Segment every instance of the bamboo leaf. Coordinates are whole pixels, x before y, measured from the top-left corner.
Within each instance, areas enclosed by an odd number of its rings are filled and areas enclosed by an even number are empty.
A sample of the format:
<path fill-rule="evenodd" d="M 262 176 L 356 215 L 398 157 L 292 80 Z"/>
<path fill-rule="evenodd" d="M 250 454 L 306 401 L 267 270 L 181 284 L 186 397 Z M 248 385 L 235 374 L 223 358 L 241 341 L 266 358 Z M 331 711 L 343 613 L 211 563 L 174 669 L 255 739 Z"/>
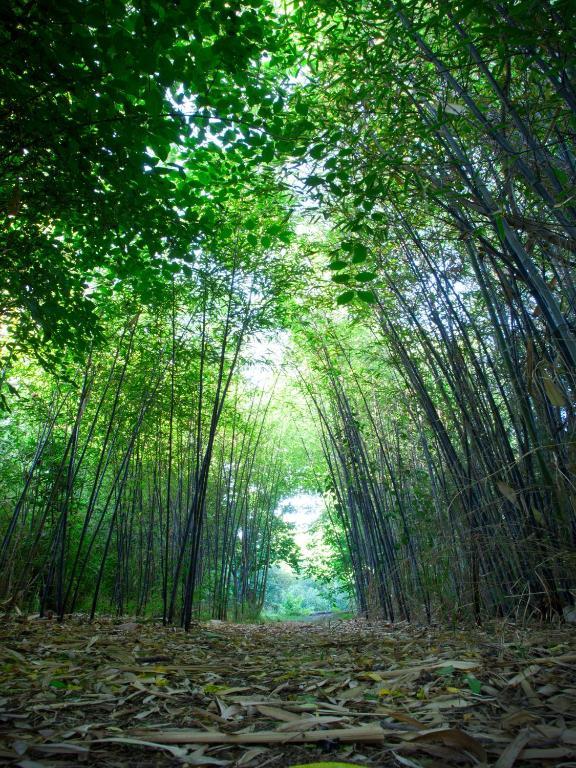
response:
<path fill-rule="evenodd" d="M 543 384 L 548 398 L 553 406 L 558 408 L 565 407 L 566 401 L 563 393 L 561 389 L 551 377 L 546 372 L 542 376 Z"/>
<path fill-rule="evenodd" d="M 516 504 L 516 497 L 517 495 L 514 489 L 506 483 L 502 481 L 497 481 L 496 485 L 501 493 L 505 498 L 513 504 Z"/>

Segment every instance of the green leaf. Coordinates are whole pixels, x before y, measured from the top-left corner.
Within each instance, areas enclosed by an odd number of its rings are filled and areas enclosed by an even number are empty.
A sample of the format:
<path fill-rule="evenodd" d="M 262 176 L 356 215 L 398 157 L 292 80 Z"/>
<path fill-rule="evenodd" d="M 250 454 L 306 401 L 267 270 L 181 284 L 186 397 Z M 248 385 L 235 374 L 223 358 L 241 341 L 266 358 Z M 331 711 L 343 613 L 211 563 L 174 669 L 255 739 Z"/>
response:
<path fill-rule="evenodd" d="M 58 689 L 65 689 L 67 686 L 65 682 L 58 680 L 53 680 L 49 682 L 50 687 L 52 687 Z"/>
<path fill-rule="evenodd" d="M 470 689 L 473 693 L 479 695 L 481 692 L 482 683 L 472 675 L 469 674 L 464 677 L 464 680 L 467 682 Z"/>
<path fill-rule="evenodd" d="M 335 259 L 329 263 L 328 268 L 331 270 L 340 270 L 347 267 L 349 263 L 345 261 L 340 259 Z"/>
<path fill-rule="evenodd" d="M 154 151 L 157 157 L 163 162 L 167 160 L 170 150 L 170 144 L 167 143 L 163 145 L 159 145 L 155 146 Z"/>
<path fill-rule="evenodd" d="M 364 302 L 370 304 L 374 304 L 378 302 L 375 295 L 372 291 L 362 290 L 357 291 L 358 298 Z"/>
<path fill-rule="evenodd" d="M 361 243 L 354 243 L 353 249 L 352 262 L 355 264 L 360 263 L 366 260 L 368 256 L 368 247 Z"/>
<path fill-rule="evenodd" d="M 356 291 L 359 299 L 367 304 L 376 304 L 377 299 L 375 295 L 370 291 Z"/>
<path fill-rule="evenodd" d="M 505 242 L 506 236 L 503 217 L 496 215 L 495 218 L 496 227 L 501 241 Z"/>
<path fill-rule="evenodd" d="M 274 159 L 275 155 L 275 146 L 273 143 L 269 143 L 264 147 L 262 151 L 261 156 L 263 162 L 270 162 Z"/>
<path fill-rule="evenodd" d="M 454 667 L 451 665 L 444 667 L 438 669 L 437 674 L 444 677 L 448 677 L 454 674 Z"/>
<path fill-rule="evenodd" d="M 351 278 L 350 274 L 347 273 L 343 274 L 337 274 L 332 276 L 332 281 L 339 284 L 346 284 L 351 281 L 350 280 Z"/>
<path fill-rule="evenodd" d="M 356 295 L 356 291 L 352 290 L 344 292 L 338 296 L 336 301 L 338 305 L 343 305 L 351 303 Z"/>
<path fill-rule="evenodd" d="M 363 283 L 368 282 L 373 280 L 377 277 L 376 273 L 368 271 L 361 271 L 356 276 L 356 280 Z"/>

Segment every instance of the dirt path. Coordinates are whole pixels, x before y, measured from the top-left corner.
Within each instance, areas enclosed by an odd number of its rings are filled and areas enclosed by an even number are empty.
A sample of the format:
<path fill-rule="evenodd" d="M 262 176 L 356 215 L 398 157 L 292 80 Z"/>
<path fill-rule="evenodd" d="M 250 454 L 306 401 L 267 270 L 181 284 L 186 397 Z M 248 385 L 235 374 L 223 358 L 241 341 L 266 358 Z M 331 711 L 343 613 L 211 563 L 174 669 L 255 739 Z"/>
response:
<path fill-rule="evenodd" d="M 343 619 L 343 617 L 350 617 L 350 613 L 343 614 L 339 612 L 324 611 L 326 612 L 320 612 L 300 615 L 289 619 L 290 622 L 309 623 L 328 622 L 339 621 Z"/>
<path fill-rule="evenodd" d="M 320 761 L 342 761 L 360 765 L 430 767 L 470 765 L 537 766 L 573 765 L 576 758 L 576 642 L 573 630 L 493 627 L 491 631 L 444 631 L 351 621 L 249 625 L 213 623 L 195 626 L 190 634 L 151 624 L 102 620 L 89 625 L 79 616 L 62 625 L 54 621 L 3 618 L 0 633 L 0 763 L 30 768 L 69 766 L 141 767 L 179 765 L 288 766 Z"/>

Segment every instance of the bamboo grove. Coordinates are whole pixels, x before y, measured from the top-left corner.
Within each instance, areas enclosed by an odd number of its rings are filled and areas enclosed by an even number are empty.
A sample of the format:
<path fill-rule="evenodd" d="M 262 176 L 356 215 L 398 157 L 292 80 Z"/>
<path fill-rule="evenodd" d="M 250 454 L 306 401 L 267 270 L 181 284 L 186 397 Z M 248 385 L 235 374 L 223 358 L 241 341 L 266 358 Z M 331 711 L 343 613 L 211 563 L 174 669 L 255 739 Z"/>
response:
<path fill-rule="evenodd" d="M 281 500 L 301 490 L 322 492 L 327 508 L 321 520 L 332 555 L 324 571 L 351 585 L 358 609 L 369 615 L 411 621 L 561 617 L 574 600 L 576 587 L 575 402 L 576 380 L 575 38 L 569 1 L 455 0 L 432 4 L 418 0 L 324 1 L 277 8 L 256 1 L 239 5 L 191 3 L 184 17 L 144 3 L 124 8 L 130 40 L 141 21 L 158 61 L 135 58 L 166 103 L 152 114 L 149 86 L 134 83 L 130 94 L 113 66 L 105 86 L 134 116 L 137 141 L 104 132 L 87 152 L 124 142 L 132 176 L 119 180 L 91 158 L 92 165 L 66 168 L 89 197 L 70 216 L 32 204 L 40 193 L 28 173 L 60 141 L 49 135 L 37 154 L 5 154 L 6 253 L 25 243 L 2 291 L 4 407 L 0 507 L 0 591 L 6 603 L 56 612 L 152 613 L 187 628 L 195 615 L 252 620 L 262 612 L 271 563 L 298 559 L 289 528 L 276 513 Z M 275 369 L 280 385 L 256 386 L 249 375 L 253 343 L 264 334 L 281 340 L 283 364 Z M 102 215 L 99 199 L 86 191 L 92 179 L 130 201 L 143 197 L 142 213 L 127 205 Z M 70 281 L 59 276 L 52 293 L 44 280 L 61 264 L 72 265 Z M 47 270 L 35 278 L 25 255 L 32 254 Z M 95 36 L 107 46 L 105 21 L 94 19 Z M 308 410 L 294 408 L 288 389 L 299 390 Z M 7 114 L 16 115 L 14 88 L 2 102 Z M 203 76 L 183 64 L 187 44 Z M 163 130 L 165 150 L 153 148 Z M 13 126 L 12 146 L 24 141 Z"/>
<path fill-rule="evenodd" d="M 338 13 L 324 20 L 330 42 L 318 55 L 319 106 L 329 115 L 321 149 L 335 146 L 321 173 L 307 179 L 346 235 L 333 251 L 333 280 L 345 288 L 338 301 L 345 304 L 356 294 L 374 303 L 367 326 L 375 340 L 361 357 L 380 355 L 399 373 L 396 395 L 379 396 L 381 371 L 360 381 L 358 362 L 351 362 L 335 339 L 316 356 L 327 390 L 313 403 L 321 421 L 332 486 L 354 556 L 354 570 L 359 600 L 372 582 L 384 614 L 408 619 L 415 610 L 429 617 L 434 594 L 457 616 L 464 608 L 479 620 L 483 614 L 556 613 L 570 603 L 575 561 L 574 432 L 574 163 L 573 38 L 565 4 L 540 3 L 537 21 L 530 14 L 532 3 L 441 3 L 436 11 L 423 3 L 374 3 L 360 9 L 350 2 L 338 6 Z M 373 288 L 373 296 L 362 296 L 366 280 Z"/>
<path fill-rule="evenodd" d="M 2 539 L 2 591 L 18 604 L 39 600 L 40 612 L 67 613 L 83 609 L 93 617 L 99 608 L 144 613 L 148 606 L 167 623 L 177 619 L 188 627 L 195 608 L 201 607 L 218 618 L 256 616 L 262 608 L 269 565 L 281 556 L 290 560 L 293 548 L 284 523 L 273 514 L 285 489 L 287 472 L 278 434 L 268 420 L 271 393 L 243 381 L 243 345 L 253 332 L 266 326 L 278 311 L 278 302 L 273 300 L 273 266 L 252 275 L 246 270 L 246 249 L 254 264 L 255 250 L 233 230 L 232 246 L 217 265 L 206 256 L 195 272 L 193 288 L 175 277 L 165 286 L 166 298 L 155 311 L 129 311 L 130 296 L 117 299 L 121 306 L 110 307 L 106 330 L 111 347 L 89 354 L 74 383 L 52 378 L 41 389 L 32 381 L 21 394 L 24 404 L 4 443 L 4 497 L 14 504 Z M 31 460 L 21 482 L 19 430 L 31 441 Z M 34 375 L 34 366 L 13 371 L 23 380 Z M 284 260 L 282 280 L 286 286 L 287 274 Z M 227 248 L 221 237 L 213 245 Z"/>

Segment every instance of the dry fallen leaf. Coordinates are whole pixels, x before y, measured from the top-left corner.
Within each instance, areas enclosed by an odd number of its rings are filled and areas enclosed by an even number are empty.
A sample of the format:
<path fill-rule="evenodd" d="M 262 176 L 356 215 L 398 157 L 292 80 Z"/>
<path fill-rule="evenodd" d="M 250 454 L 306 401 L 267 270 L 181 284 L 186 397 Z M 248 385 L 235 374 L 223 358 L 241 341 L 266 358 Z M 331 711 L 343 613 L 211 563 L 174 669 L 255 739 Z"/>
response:
<path fill-rule="evenodd" d="M 31 768 L 66 768 L 81 762 L 84 767 L 141 763 L 142 768 L 196 765 L 280 766 L 322 762 L 322 749 L 333 749 L 333 763 L 379 765 L 383 754 L 405 768 L 453 768 L 476 762 L 513 768 L 548 767 L 576 760 L 576 644 L 571 629 L 500 626 L 496 640 L 494 630 L 445 630 L 351 620 L 332 627 L 298 623 L 274 625 L 195 624 L 189 634 L 150 623 L 98 619 L 90 625 L 81 617 L 71 617 L 66 624 L 33 620 L 22 626 L 8 621 L 0 626 L 0 761 Z M 481 695 L 476 695 L 469 684 L 470 676 L 481 683 Z"/>

